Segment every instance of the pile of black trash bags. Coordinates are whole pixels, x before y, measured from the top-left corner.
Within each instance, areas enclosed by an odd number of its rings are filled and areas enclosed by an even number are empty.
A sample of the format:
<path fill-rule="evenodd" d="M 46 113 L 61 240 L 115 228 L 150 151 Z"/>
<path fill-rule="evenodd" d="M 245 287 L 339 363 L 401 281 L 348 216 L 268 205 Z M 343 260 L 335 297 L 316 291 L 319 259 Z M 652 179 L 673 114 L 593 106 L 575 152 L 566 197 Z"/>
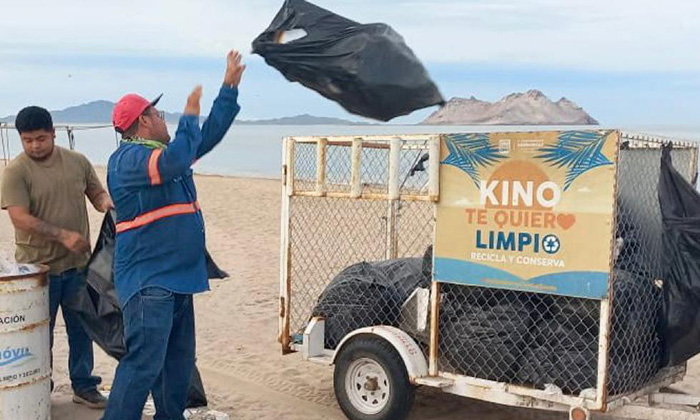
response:
<path fill-rule="evenodd" d="M 502 382 L 532 385 L 541 388 L 552 383 L 571 395 L 597 386 L 598 340 L 600 305 L 599 301 L 504 290 L 443 284 L 440 308 L 440 346 L 441 368 L 455 373 Z M 346 268 L 333 279 L 320 297 L 312 315 L 325 317 L 325 348 L 335 349 L 345 335 L 359 328 L 376 325 L 400 326 L 402 305 L 417 287 L 428 288 L 431 280 L 432 249 L 428 249 L 424 258 L 399 259 L 374 263 L 363 262 Z M 615 303 L 612 322 L 611 364 L 607 391 L 612 394 L 626 392 L 650 380 L 660 369 L 660 345 L 657 329 L 657 312 L 648 308 L 649 302 L 660 302 L 660 290 L 646 279 L 618 269 L 615 274 Z M 426 347 L 425 339 L 415 334 L 414 339 Z"/>
<path fill-rule="evenodd" d="M 540 388 L 552 383 L 567 393 L 576 394 L 585 389 L 597 387 L 600 305 L 598 301 L 584 299 L 542 295 L 533 298 L 531 294 L 523 306 L 529 305 L 531 328 L 523 329 L 530 334 L 518 334 L 520 348 L 511 348 L 511 352 L 520 355 L 513 366 L 516 382 L 535 385 Z M 609 394 L 619 394 L 637 389 L 653 378 L 659 370 L 661 349 L 657 325 L 661 292 L 650 279 L 637 276 L 621 270 L 614 270 L 614 300 L 611 327 L 607 389 Z"/>

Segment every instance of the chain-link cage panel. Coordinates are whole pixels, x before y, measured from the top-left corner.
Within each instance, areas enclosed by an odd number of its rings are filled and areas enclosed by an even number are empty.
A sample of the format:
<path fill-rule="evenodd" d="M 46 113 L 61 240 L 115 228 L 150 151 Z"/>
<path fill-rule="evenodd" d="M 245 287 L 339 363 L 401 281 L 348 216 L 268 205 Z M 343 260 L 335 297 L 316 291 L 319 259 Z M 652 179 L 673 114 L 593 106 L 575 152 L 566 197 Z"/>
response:
<path fill-rule="evenodd" d="M 429 158 L 428 149 L 428 141 L 405 145 L 401 153 L 401 157 L 399 165 L 400 193 L 411 195 L 425 195 L 428 193 L 429 181 L 429 176 L 427 170 L 427 162 Z"/>
<path fill-rule="evenodd" d="M 316 144 L 312 143 L 298 143 L 294 145 L 293 151 L 295 158 L 293 163 L 294 183 L 294 189 L 297 191 L 309 192 L 316 190 L 317 166 L 317 162 L 316 155 L 317 151 Z"/>
<path fill-rule="evenodd" d="M 396 244 L 398 257 L 408 257 L 422 255 L 428 247 L 433 244 L 433 239 L 435 224 L 435 208 L 434 203 L 423 201 L 399 201 L 395 204 L 397 207 L 396 217 L 397 223 L 397 242 Z"/>
<path fill-rule="evenodd" d="M 291 270 L 289 274 L 292 287 L 290 299 L 291 303 L 291 315 L 290 324 L 293 332 L 302 331 L 311 317 L 313 309 L 322 293 L 333 277 L 349 266 L 364 261 L 379 261 L 384 259 L 386 254 L 386 223 L 387 209 L 385 201 L 358 200 L 318 197 L 292 197 L 290 205 L 290 226 Z"/>
<path fill-rule="evenodd" d="M 652 381 L 660 369 L 661 357 L 661 342 L 657 325 L 662 311 L 662 300 L 663 254 L 661 213 L 658 198 L 658 185 L 660 174 L 661 149 L 642 144 L 631 149 L 623 142 L 618 161 L 618 179 L 616 205 L 617 216 L 614 249 L 614 267 L 611 291 L 611 305 L 612 309 L 607 389 L 609 395 L 618 395 L 638 390 Z M 674 167 L 689 180 L 693 180 L 695 149 L 679 148 L 672 152 Z"/>
<path fill-rule="evenodd" d="M 389 200 L 391 141 L 379 139 L 363 142 L 359 151 L 359 162 L 353 162 L 357 142 L 326 139 L 323 143 L 306 141 L 293 144 L 294 188 L 289 205 L 289 231 L 290 333 L 297 342 L 311 317 L 322 317 L 325 321 L 325 348 L 335 349 L 344 336 L 359 328 L 378 325 L 388 325 L 398 327 L 412 335 L 426 350 L 429 339 L 427 305 L 428 294 L 431 278 L 431 253 L 425 255 L 432 242 L 434 223 L 434 203 L 427 200 L 429 177 L 426 170 L 428 141 L 401 141 L 398 156 L 398 178 L 396 188 L 403 195 L 412 195 L 411 199 Z M 352 182 L 359 178 L 360 194 L 371 194 L 370 198 L 331 195 L 352 192 Z M 320 176 L 315 168 L 323 162 L 324 173 Z M 322 196 L 312 196 L 304 193 L 318 194 Z"/>
<path fill-rule="evenodd" d="M 417 303 L 407 302 L 417 288 L 428 289 L 430 282 L 430 270 L 423 267 L 431 261 L 430 256 L 423 258 L 432 236 L 432 212 L 416 212 L 416 216 L 426 216 L 426 220 L 414 220 L 421 229 L 407 229 L 400 242 L 410 244 L 411 248 L 404 248 L 402 258 L 387 260 L 387 201 L 342 199 L 311 197 L 293 197 L 291 205 L 290 237 L 291 251 L 291 332 L 301 333 L 312 316 L 324 317 L 326 323 L 325 346 L 334 349 L 346 334 L 363 327 L 378 325 L 398 326 L 427 343 L 427 314 L 419 321 Z"/>
<path fill-rule="evenodd" d="M 352 171 L 351 148 L 345 146 L 335 145 L 328 145 L 326 151 L 326 191 L 331 192 L 349 192 Z"/>
<path fill-rule="evenodd" d="M 541 389 L 548 384 L 554 384 L 567 393 L 576 393 L 596 386 L 597 375 L 600 305 L 598 301 L 569 297 L 544 295 L 535 293 L 450 284 L 443 284 L 441 288 L 439 326 L 439 366 L 441 371 L 461 375 L 502 382 L 534 386 Z"/>
<path fill-rule="evenodd" d="M 389 174 L 389 154 L 390 152 L 388 143 L 376 143 L 369 147 L 363 147 L 361 152 L 360 167 L 361 192 L 372 194 L 385 194 L 388 192 Z"/>

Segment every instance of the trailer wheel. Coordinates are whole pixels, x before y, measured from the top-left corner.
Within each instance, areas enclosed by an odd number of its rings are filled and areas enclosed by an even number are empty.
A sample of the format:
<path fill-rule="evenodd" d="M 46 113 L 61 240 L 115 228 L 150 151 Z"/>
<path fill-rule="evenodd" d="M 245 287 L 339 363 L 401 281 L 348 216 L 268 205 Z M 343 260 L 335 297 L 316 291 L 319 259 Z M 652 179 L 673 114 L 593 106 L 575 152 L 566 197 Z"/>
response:
<path fill-rule="evenodd" d="M 415 387 L 410 383 L 406 369 L 401 357 L 391 344 L 381 338 L 360 336 L 345 344 L 337 359 L 334 372 L 334 387 L 337 400 L 343 412 L 350 420 L 402 420 L 406 418 L 412 407 L 415 395 Z"/>

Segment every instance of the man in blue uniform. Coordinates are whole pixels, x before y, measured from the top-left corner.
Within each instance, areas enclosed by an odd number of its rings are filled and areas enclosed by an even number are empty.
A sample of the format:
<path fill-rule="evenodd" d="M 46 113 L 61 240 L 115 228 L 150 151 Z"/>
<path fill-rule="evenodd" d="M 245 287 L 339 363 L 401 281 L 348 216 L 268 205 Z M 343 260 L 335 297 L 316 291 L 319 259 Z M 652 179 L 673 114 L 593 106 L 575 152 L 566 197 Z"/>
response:
<path fill-rule="evenodd" d="M 245 68 L 238 53 L 231 50 L 227 57 L 227 66 L 223 84 L 207 118 L 200 130 L 199 118 L 202 89 L 199 85 L 190 95 L 172 142 L 162 113 L 154 107 L 159 100 L 149 101 L 135 94 L 126 95 L 115 105 L 112 123 L 123 139 L 119 148 L 109 159 L 107 185 L 115 204 L 116 216 L 115 285 L 123 314 L 127 353 L 120 361 L 103 420 L 139 420 L 148 394 L 152 392 L 157 412 L 155 420 L 182 420 L 190 377 L 194 366 L 195 348 L 194 316 L 192 295 L 209 289 L 205 259 L 205 236 L 204 223 L 198 202 L 191 166 L 197 160 L 210 151 L 222 140 L 240 109 L 237 101 L 239 84 Z"/>

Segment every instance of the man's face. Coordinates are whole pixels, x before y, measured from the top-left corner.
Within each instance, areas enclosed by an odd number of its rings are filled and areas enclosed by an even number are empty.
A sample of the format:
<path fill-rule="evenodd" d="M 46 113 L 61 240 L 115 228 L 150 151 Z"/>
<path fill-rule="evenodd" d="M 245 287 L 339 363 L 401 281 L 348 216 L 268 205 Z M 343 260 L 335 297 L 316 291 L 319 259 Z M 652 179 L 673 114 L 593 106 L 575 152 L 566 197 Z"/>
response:
<path fill-rule="evenodd" d="M 20 136 L 24 151 L 30 158 L 38 161 L 42 161 L 48 158 L 52 153 L 54 148 L 55 134 L 54 130 L 49 131 L 44 129 L 37 130 L 21 133 Z"/>
<path fill-rule="evenodd" d="M 160 141 L 166 143 L 170 141 L 170 137 L 163 113 L 159 111 L 154 107 L 150 107 L 144 114 L 143 117 L 148 119 L 148 124 L 150 132 L 150 137 L 154 140 Z"/>

